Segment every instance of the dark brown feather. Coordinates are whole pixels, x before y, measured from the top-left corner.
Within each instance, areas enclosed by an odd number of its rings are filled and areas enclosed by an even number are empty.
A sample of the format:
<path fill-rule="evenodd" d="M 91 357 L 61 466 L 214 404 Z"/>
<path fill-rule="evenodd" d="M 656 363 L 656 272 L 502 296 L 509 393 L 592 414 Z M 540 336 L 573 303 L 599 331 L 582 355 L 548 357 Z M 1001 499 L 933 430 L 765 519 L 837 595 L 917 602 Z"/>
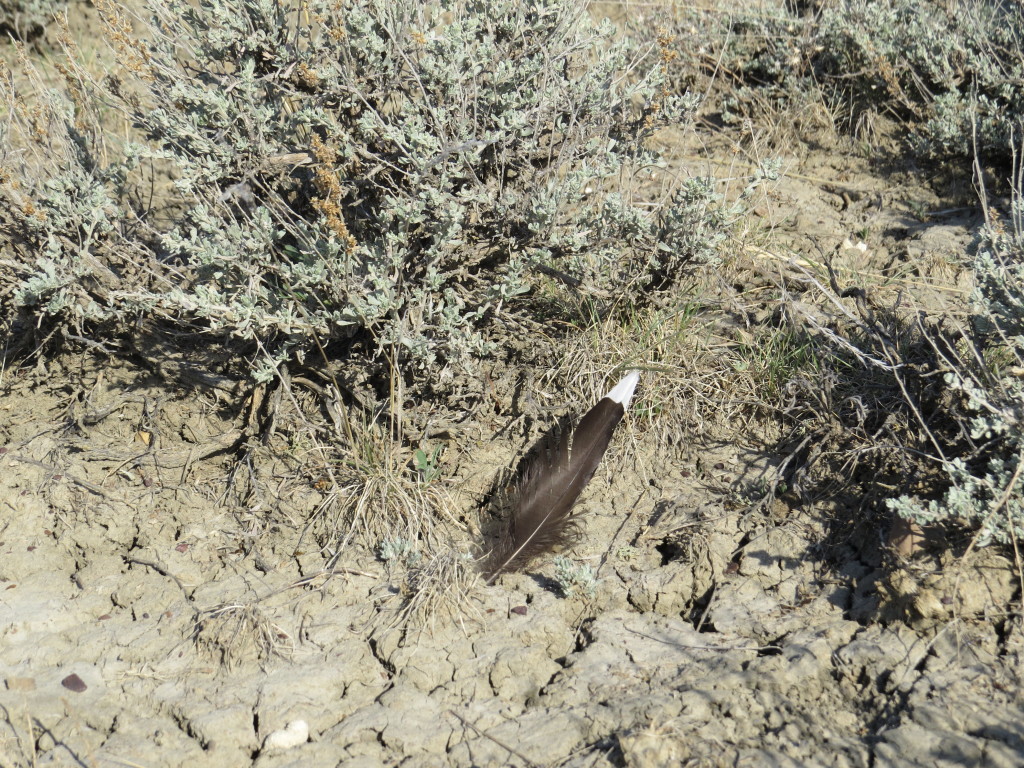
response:
<path fill-rule="evenodd" d="M 492 583 L 502 572 L 519 569 L 537 556 L 572 541 L 578 532 L 572 512 L 575 503 L 595 472 L 625 411 L 623 403 L 605 397 L 581 419 L 576 428 L 550 434 L 543 442 L 539 451 L 527 464 L 517 485 L 515 505 L 504 540 L 491 555 L 488 583 Z"/>

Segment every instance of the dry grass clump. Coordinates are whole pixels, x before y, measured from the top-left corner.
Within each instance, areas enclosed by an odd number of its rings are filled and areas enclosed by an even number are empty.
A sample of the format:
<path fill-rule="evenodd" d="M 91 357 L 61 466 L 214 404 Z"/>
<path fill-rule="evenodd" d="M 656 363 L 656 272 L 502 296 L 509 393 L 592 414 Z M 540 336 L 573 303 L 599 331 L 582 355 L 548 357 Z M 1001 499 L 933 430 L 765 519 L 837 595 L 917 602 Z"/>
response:
<path fill-rule="evenodd" d="M 810 343 L 803 336 L 782 324 L 777 303 L 760 290 L 761 296 L 738 296 L 718 273 L 704 273 L 688 289 L 663 300 L 659 305 L 612 312 L 571 340 L 562 370 L 550 373 L 548 377 L 568 378 L 587 401 L 601 397 L 616 371 L 633 368 L 644 371 L 643 384 L 631 409 L 631 421 L 644 433 L 654 435 L 658 446 L 680 445 L 698 435 L 708 438 L 734 438 L 748 432 L 755 423 L 762 430 L 784 407 L 788 382 L 797 375 L 814 376 L 817 365 Z M 744 268 L 735 258 L 722 267 L 726 273 L 741 272 Z M 737 250 L 743 249 L 736 241 L 730 241 Z"/>
<path fill-rule="evenodd" d="M 247 660 L 263 661 L 273 656 L 291 657 L 294 651 L 294 639 L 282 628 L 274 623 L 257 602 L 250 602 L 218 606 L 205 612 L 197 619 L 194 630 L 194 639 L 198 646 L 208 652 L 221 664 L 228 669 Z"/>
<path fill-rule="evenodd" d="M 333 548 L 342 549 L 358 535 L 364 545 L 399 537 L 433 546 L 437 544 L 441 531 L 463 528 L 455 515 L 456 504 L 438 467 L 433 465 L 429 481 L 415 462 L 417 450 L 411 450 L 391 439 L 377 426 L 367 426 L 354 433 L 355 443 L 331 452 L 337 457 L 331 470 L 318 481 L 327 491 L 324 504 L 325 516 L 318 526 Z"/>
<path fill-rule="evenodd" d="M 270 499 L 285 491 L 293 498 L 287 506 L 301 511 L 288 513 L 289 523 L 304 529 L 298 550 L 320 549 L 325 558 L 325 567 L 333 567 L 351 543 L 372 551 L 382 540 L 402 538 L 428 548 L 448 539 L 453 532 L 464 527 L 456 512 L 458 505 L 451 488 L 452 457 L 446 455 L 448 441 L 432 440 L 420 431 L 418 439 L 404 436 L 415 427 L 414 414 L 402 411 L 370 411 L 343 402 L 335 385 L 322 386 L 298 376 L 272 390 L 277 396 L 265 398 L 250 428 L 251 438 L 243 445 L 244 458 L 232 469 L 232 500 L 241 509 L 259 509 L 264 516 L 275 508 Z"/>
<path fill-rule="evenodd" d="M 449 545 L 431 553 L 408 570 L 401 588 L 401 605 L 396 618 L 399 623 L 411 627 L 423 627 L 432 626 L 434 622 L 461 624 L 468 619 L 472 619 L 475 610 L 471 601 L 472 590 L 482 584 L 476 564 L 471 554 Z"/>

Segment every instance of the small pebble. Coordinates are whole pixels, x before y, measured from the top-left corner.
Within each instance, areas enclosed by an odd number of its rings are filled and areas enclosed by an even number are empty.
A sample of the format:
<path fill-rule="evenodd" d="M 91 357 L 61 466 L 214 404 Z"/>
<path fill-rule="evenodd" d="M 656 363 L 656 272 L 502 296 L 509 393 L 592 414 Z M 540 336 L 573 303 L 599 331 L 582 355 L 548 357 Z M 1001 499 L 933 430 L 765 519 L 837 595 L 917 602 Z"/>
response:
<path fill-rule="evenodd" d="M 87 690 L 87 685 L 77 674 L 73 673 L 65 677 L 61 682 L 62 686 L 74 692 L 80 693 Z"/>
<path fill-rule="evenodd" d="M 292 748 L 308 741 L 309 737 L 309 726 L 304 720 L 296 720 L 291 722 L 283 729 L 275 731 L 267 735 L 263 742 L 262 751 L 266 751 L 275 749 L 282 750 Z"/>

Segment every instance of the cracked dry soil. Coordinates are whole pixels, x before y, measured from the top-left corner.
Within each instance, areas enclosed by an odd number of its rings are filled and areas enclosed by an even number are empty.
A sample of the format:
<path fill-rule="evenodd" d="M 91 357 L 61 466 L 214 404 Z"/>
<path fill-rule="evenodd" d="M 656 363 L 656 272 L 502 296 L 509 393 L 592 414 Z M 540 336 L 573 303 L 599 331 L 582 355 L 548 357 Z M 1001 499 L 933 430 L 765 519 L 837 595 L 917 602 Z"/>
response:
<path fill-rule="evenodd" d="M 771 457 L 735 444 L 707 444 L 668 458 L 615 448 L 583 499 L 585 530 L 574 555 L 598 566 L 598 593 L 591 601 L 561 598 L 550 579 L 550 562 L 473 589 L 461 620 L 436 619 L 411 629 L 376 620 L 402 589 L 402 574 L 353 545 L 325 576 L 327 560 L 302 527 L 321 499 L 314 483 L 270 466 L 263 476 L 280 480 L 264 509 L 236 509 L 223 500 L 237 426 L 215 400 L 169 389 L 147 371 L 68 357 L 16 373 L 0 400 L 0 758 L 2 766 L 440 766 L 894 765 L 898 766 L 1019 765 L 1024 754 L 1020 678 L 1024 636 L 1020 622 L 999 615 L 1016 589 L 1011 564 L 987 552 L 930 586 L 938 612 L 926 626 L 874 621 L 883 573 L 864 548 L 849 547 L 845 562 L 826 561 L 819 546 L 837 509 L 743 506 L 715 489 L 743 486 L 771 465 Z"/>

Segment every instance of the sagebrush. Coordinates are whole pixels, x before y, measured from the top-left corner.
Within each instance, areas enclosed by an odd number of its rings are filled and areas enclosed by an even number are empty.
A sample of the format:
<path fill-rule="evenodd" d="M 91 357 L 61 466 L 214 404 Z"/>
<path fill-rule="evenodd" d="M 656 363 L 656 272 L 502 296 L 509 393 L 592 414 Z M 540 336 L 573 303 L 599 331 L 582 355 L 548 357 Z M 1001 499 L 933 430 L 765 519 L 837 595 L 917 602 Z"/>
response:
<path fill-rule="evenodd" d="M 958 397 L 963 409 L 960 421 L 969 434 L 963 450 L 940 454 L 940 464 L 949 485 L 940 496 L 928 499 L 905 495 L 889 502 L 892 511 L 922 526 L 937 523 L 961 522 L 970 525 L 980 546 L 994 541 L 1015 546 L 1024 539 L 1024 348 L 1024 234 L 1020 228 L 1024 211 L 1019 194 L 1013 201 L 1014 230 L 1009 232 L 993 226 L 986 227 L 973 267 L 978 283 L 975 298 L 976 313 L 960 344 L 949 345 L 942 357 L 947 369 L 942 378 L 950 393 Z"/>
<path fill-rule="evenodd" d="M 1019 140 L 1024 112 L 1024 9 L 1020 4 L 987 0 L 947 3 L 936 0 L 848 0 L 740 10 L 730 14 L 684 9 L 661 13 L 645 24 L 668 30 L 680 41 L 671 81 L 689 88 L 697 85 L 696 74 L 702 71 L 717 75 L 721 116 L 729 123 L 754 115 L 785 114 L 787 122 L 796 119 L 798 105 L 815 98 L 825 104 L 840 129 L 859 130 L 869 113 L 885 114 L 909 129 L 904 147 L 924 160 L 971 159 L 977 154 L 1005 161 L 1015 140 Z"/>
<path fill-rule="evenodd" d="M 68 4 L 65 0 L 0 0 L 0 31 L 5 37 L 9 34 L 20 40 L 30 40 L 40 35 L 48 24 L 52 22 L 56 14 L 66 9 Z"/>
<path fill-rule="evenodd" d="M 687 263 L 714 261 L 732 216 L 707 179 L 680 179 L 675 192 L 653 206 L 641 205 L 635 174 L 660 161 L 647 140 L 661 125 L 686 123 L 697 99 L 667 91 L 657 44 L 647 45 L 647 63 L 630 54 L 637 47 L 615 39 L 610 25 L 593 22 L 581 0 L 418 3 L 411 0 L 289 3 L 272 0 L 151 0 L 149 21 L 128 18 L 118 5 L 97 2 L 122 69 L 97 80 L 79 64 L 69 43 L 64 68 L 71 98 L 50 91 L 40 119 L 8 80 L 7 97 L 17 120 L 6 141 L 34 145 L 33 164 L 8 151 L 3 192 L 11 210 L 0 217 L 0 231 L 11 244 L 4 305 L 8 325 L 72 328 L 77 336 L 130 334 L 146 318 L 219 339 L 232 338 L 261 350 L 255 376 L 267 380 L 277 365 L 335 345 L 365 351 L 364 364 L 427 372 L 438 385 L 496 350 L 494 323 L 524 322 L 546 314 L 545 291 L 642 302 L 652 287 L 670 286 Z M 136 132 L 127 142 L 106 136 L 96 105 L 127 117 Z M 45 139 L 33 131 L 42 119 L 48 124 Z"/>

